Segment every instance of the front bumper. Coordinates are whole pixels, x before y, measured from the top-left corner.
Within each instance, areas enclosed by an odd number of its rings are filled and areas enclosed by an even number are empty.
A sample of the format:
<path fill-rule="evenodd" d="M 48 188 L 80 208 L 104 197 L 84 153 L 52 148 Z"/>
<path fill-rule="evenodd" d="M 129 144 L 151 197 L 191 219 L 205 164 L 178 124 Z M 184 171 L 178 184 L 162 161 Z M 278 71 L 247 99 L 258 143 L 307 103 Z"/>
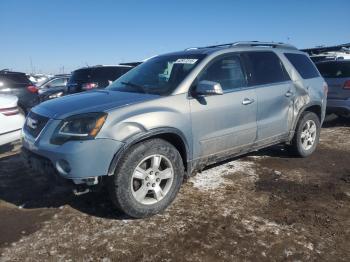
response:
<path fill-rule="evenodd" d="M 78 180 L 107 175 L 110 164 L 114 156 L 123 145 L 123 143 L 112 139 L 99 139 L 80 141 L 69 141 L 61 145 L 54 145 L 40 139 L 35 139 L 29 135 L 24 131 L 22 131 L 22 143 L 25 150 L 31 155 L 40 156 L 35 158 L 36 160 L 33 168 L 38 170 L 43 169 L 43 167 L 51 166 L 61 177 L 68 179 Z"/>
<path fill-rule="evenodd" d="M 328 99 L 327 102 L 327 113 L 331 113 L 346 114 L 350 114 L 350 98 L 348 99 L 343 100 L 339 99 Z"/>

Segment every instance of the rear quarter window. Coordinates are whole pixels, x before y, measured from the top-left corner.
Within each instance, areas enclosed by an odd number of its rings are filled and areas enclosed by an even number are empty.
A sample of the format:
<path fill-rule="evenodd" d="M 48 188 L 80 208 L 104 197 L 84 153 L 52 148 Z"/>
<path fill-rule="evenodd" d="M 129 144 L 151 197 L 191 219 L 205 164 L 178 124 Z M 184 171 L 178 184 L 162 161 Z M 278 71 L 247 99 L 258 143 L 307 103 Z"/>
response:
<path fill-rule="evenodd" d="M 313 63 L 306 55 L 302 54 L 289 53 L 285 53 L 285 56 L 298 72 L 303 79 L 308 79 L 315 78 L 320 76 L 318 71 L 316 67 Z"/>
<path fill-rule="evenodd" d="M 113 81 L 115 80 L 124 74 L 132 68 L 130 67 L 115 67 L 105 66 L 107 67 L 89 68 L 79 69 L 73 72 L 73 73 L 69 80 L 69 83 L 73 83 L 76 82 L 81 83 L 94 82 L 98 82 L 104 85 L 108 85 L 109 81 Z"/>
<path fill-rule="evenodd" d="M 328 62 L 320 63 L 316 64 L 317 67 L 321 74 L 324 78 L 349 78 L 350 76 L 350 61 L 348 62 Z"/>
<path fill-rule="evenodd" d="M 129 67 L 100 67 L 102 68 L 97 68 L 92 71 L 92 76 L 93 80 L 100 81 L 104 81 L 108 80 L 109 81 L 113 81 L 115 80 L 125 73 L 130 70 Z"/>
<path fill-rule="evenodd" d="M 91 69 L 89 68 L 85 69 L 79 69 L 74 71 L 71 76 L 69 80 L 70 83 L 81 82 L 88 82 L 90 80 L 91 76 Z"/>
<path fill-rule="evenodd" d="M 276 83 L 282 82 L 290 80 L 290 78 L 278 56 L 273 52 L 260 51 L 258 52 L 247 52 L 243 54 L 244 59 L 247 64 L 250 81 L 250 85 L 260 85 Z"/>

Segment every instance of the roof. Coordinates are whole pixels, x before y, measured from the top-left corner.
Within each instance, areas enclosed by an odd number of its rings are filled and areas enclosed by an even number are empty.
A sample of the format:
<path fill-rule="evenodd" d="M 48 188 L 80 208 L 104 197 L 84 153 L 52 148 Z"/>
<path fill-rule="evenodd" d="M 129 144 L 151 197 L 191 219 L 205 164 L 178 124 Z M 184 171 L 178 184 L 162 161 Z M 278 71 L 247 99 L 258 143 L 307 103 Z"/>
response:
<path fill-rule="evenodd" d="M 24 74 L 24 75 L 26 74 L 22 72 L 10 71 L 7 69 L 2 69 L 4 70 L 0 70 L 0 74 Z"/>
<path fill-rule="evenodd" d="M 279 42 L 270 42 L 248 41 L 242 41 L 240 42 L 235 42 L 231 43 L 214 45 L 210 46 L 198 47 L 191 47 L 179 52 L 170 53 L 170 55 L 192 54 L 210 54 L 220 50 L 228 49 L 241 48 L 265 48 L 276 49 L 293 50 L 297 51 L 298 49 L 294 46 L 287 44 Z"/>
<path fill-rule="evenodd" d="M 72 75 L 70 74 L 57 74 L 53 76 L 50 78 L 59 77 L 68 77 Z"/>
<path fill-rule="evenodd" d="M 93 69 L 97 68 L 112 67 L 117 67 L 130 68 L 134 66 L 123 64 L 118 64 L 116 65 L 100 65 L 88 66 L 79 68 L 74 70 L 75 71 L 85 69 Z"/>
<path fill-rule="evenodd" d="M 136 67 L 138 65 L 142 63 L 143 62 L 128 62 L 124 63 L 120 63 L 119 65 L 126 66 Z"/>

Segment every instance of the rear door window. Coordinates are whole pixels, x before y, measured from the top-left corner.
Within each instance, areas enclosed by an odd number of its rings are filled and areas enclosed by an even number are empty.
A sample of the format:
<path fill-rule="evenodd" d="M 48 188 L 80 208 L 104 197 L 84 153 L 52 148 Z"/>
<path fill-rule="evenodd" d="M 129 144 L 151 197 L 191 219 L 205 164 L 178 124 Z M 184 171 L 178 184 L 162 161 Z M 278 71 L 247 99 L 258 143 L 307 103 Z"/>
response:
<path fill-rule="evenodd" d="M 45 85 L 46 88 L 50 88 L 57 87 L 65 86 L 67 81 L 66 78 L 57 78 L 59 79 L 55 79 L 49 82 Z"/>
<path fill-rule="evenodd" d="M 323 77 L 328 78 L 349 78 L 350 76 L 350 62 L 323 62 L 325 63 L 320 63 L 316 64 L 317 67 Z"/>
<path fill-rule="evenodd" d="M 290 80 L 290 78 L 278 56 L 273 52 L 269 52 L 262 51 L 260 52 L 247 52 L 243 54 L 248 67 L 249 75 L 250 85 L 260 85 L 276 83 L 283 82 Z"/>
<path fill-rule="evenodd" d="M 308 79 L 315 78 L 320 76 L 315 65 L 313 63 L 306 55 L 302 54 L 289 53 L 285 53 L 285 55 L 290 62 L 298 72 L 303 79 Z"/>

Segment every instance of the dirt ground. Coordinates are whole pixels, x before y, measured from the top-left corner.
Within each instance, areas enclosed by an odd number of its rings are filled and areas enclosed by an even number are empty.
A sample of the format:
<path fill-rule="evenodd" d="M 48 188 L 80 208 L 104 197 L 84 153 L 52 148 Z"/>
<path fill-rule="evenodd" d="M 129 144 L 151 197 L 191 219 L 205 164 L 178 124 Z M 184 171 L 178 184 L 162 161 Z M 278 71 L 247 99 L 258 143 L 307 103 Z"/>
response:
<path fill-rule="evenodd" d="M 134 220 L 117 213 L 105 193 L 95 193 L 77 197 L 64 188 L 52 187 L 46 178 L 27 170 L 22 163 L 17 149 L 0 153 L 0 261 L 89 261 L 93 260 L 110 261 L 302 261 L 350 261 L 350 121 L 334 120 L 325 124 L 318 149 L 311 157 L 304 159 L 294 158 L 287 154 L 283 147 L 278 146 L 261 151 L 211 167 L 187 181 L 183 186 L 176 200 L 164 213 L 147 219 Z"/>

